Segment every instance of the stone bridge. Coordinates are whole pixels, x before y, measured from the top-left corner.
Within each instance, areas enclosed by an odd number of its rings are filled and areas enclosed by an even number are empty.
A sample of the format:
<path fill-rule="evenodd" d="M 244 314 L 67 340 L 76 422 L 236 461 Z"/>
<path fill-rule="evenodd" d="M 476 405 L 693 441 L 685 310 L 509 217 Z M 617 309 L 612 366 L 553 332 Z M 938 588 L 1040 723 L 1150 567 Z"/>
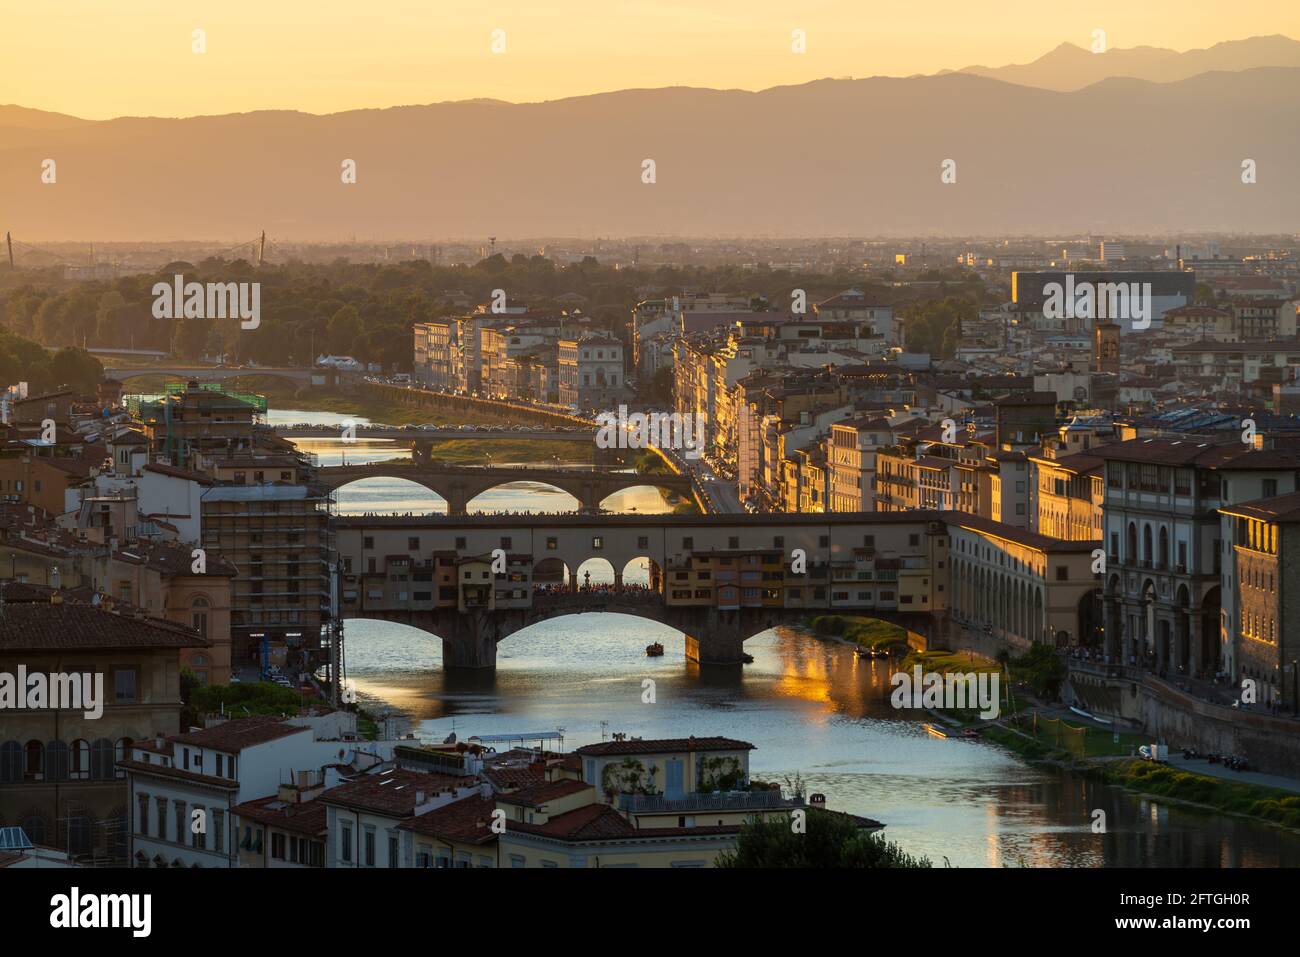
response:
<path fill-rule="evenodd" d="M 939 512 L 725 515 L 342 516 L 333 520 L 338 556 L 339 617 L 388 620 L 420 628 L 442 638 L 447 667 L 491 668 L 495 665 L 497 643 L 532 623 L 568 614 L 602 612 L 634 615 L 660 622 L 685 634 L 687 656 L 703 663 L 733 663 L 742 659 L 744 640 L 776 625 L 828 613 L 873 617 L 906 627 L 910 644 L 923 648 L 946 639 L 947 526 Z M 624 577 L 627 567 L 648 567 L 649 587 L 626 587 Z M 601 568 L 613 584 L 588 589 L 582 566 Z"/>
<path fill-rule="evenodd" d="M 218 382 L 233 378 L 257 376 L 272 376 L 303 385 L 311 384 L 313 375 L 331 377 L 336 374 L 335 370 L 285 367 L 256 367 L 250 368 L 202 366 L 154 365 L 147 366 L 104 367 L 103 374 L 106 379 L 122 381 L 138 376 L 164 376 L 171 380 L 182 381 L 195 380 L 205 382 Z"/>
<path fill-rule="evenodd" d="M 672 491 L 690 499 L 694 495 L 690 480 L 684 476 L 594 469 L 589 470 L 537 467 L 465 467 L 422 465 L 399 461 L 370 464 L 323 467 L 316 469 L 317 481 L 336 489 L 352 482 L 370 478 L 398 478 L 413 482 L 435 493 L 447 502 L 449 516 L 465 516 L 469 502 L 482 493 L 509 483 L 529 481 L 550 485 L 568 493 L 578 500 L 582 511 L 594 512 L 608 495 L 633 487 L 648 486 Z"/>
<path fill-rule="evenodd" d="M 444 668 L 494 668 L 498 644 L 512 634 L 539 622 L 575 614 L 605 613 L 635 616 L 663 624 L 683 633 L 687 660 L 710 665 L 737 665 L 744 662 L 744 641 L 775 626 L 805 623 L 811 611 L 805 608 L 764 607 L 729 609 L 697 606 L 679 607 L 666 604 L 658 591 L 614 592 L 580 590 L 567 595 L 535 594 L 529 608 L 398 610 L 367 613 L 361 617 L 393 621 L 419 628 L 442 638 Z M 864 615 L 899 625 L 908 631 L 910 639 L 926 638 L 937 632 L 934 615 L 872 610 Z"/>

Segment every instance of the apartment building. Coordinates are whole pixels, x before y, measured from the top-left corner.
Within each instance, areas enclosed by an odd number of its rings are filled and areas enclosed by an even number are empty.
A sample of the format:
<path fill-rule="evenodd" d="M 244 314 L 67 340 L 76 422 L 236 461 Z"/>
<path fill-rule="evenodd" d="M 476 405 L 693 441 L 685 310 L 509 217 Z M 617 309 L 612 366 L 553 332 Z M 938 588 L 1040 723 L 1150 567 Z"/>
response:
<path fill-rule="evenodd" d="M 1283 588 L 1284 581 L 1294 581 L 1294 569 L 1300 568 L 1300 493 L 1295 492 L 1219 508 L 1230 530 L 1225 542 L 1230 551 L 1223 581 L 1230 584 L 1235 611 L 1226 623 L 1232 630 L 1231 672 L 1237 682 L 1249 678 L 1257 683 L 1256 702 L 1294 709 L 1300 701 L 1300 595 L 1294 587 Z"/>
<path fill-rule="evenodd" d="M 314 668 L 313 657 L 319 650 L 321 628 L 330 621 L 330 558 L 329 497 L 326 491 L 313 485 L 276 483 L 257 485 L 215 485 L 205 488 L 201 496 L 203 546 L 209 555 L 219 555 L 240 570 L 234 581 L 230 602 L 232 661 L 237 664 L 266 659 L 278 649 L 306 669 Z"/>
<path fill-rule="evenodd" d="M 828 449 L 830 456 L 831 482 L 829 512 L 866 512 L 875 510 L 876 478 L 876 457 L 878 450 L 893 445 L 896 435 L 887 418 L 860 416 L 832 424 Z"/>
<path fill-rule="evenodd" d="M 1236 670 L 1235 579 L 1224 576 L 1232 555 L 1230 518 L 1215 511 L 1223 506 L 1295 492 L 1300 455 L 1291 450 L 1254 448 L 1233 437 L 1221 442 L 1160 438 L 1135 439 L 1103 446 L 1094 453 L 1105 461 L 1104 525 L 1106 554 L 1107 645 L 1110 654 L 1147 664 L 1162 673 L 1200 675 Z"/>
<path fill-rule="evenodd" d="M 1033 530 L 1045 536 L 1073 541 L 1100 541 L 1103 537 L 1104 473 L 1105 461 L 1095 454 L 1080 452 L 1058 456 L 1055 449 L 1046 449 L 1043 454 L 1029 458 L 1034 468 L 1037 490 Z"/>
<path fill-rule="evenodd" d="M 0 816 L 8 825 L 21 827 L 33 843 L 63 849 L 76 856 L 119 863 L 126 861 L 130 834 L 129 787 L 116 762 L 130 756 L 134 743 L 159 731 L 177 731 L 181 712 L 180 653 L 207 647 L 207 642 L 193 631 L 165 621 L 119 614 L 85 603 L 73 602 L 60 591 L 7 582 L 1 584 L 4 614 L 0 616 L 0 671 L 13 680 L 21 666 L 29 673 L 98 675 L 103 689 L 102 715 L 89 717 L 82 709 L 7 709 L 0 731 Z"/>

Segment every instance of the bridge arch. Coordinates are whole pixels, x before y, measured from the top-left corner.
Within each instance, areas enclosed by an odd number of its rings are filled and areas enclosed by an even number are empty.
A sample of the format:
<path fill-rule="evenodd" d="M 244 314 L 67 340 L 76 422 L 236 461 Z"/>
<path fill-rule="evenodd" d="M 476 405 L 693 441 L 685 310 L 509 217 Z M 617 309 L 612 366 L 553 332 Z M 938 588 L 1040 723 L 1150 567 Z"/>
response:
<path fill-rule="evenodd" d="M 509 479 L 480 490 L 464 504 L 468 514 L 502 514 L 520 510 L 537 513 L 558 512 L 573 513 L 581 510 L 582 504 L 579 498 L 570 491 L 553 482 L 522 479 Z M 514 497 L 527 496 L 525 500 L 531 502 L 536 496 L 536 505 L 526 504 L 522 509 L 508 508 L 500 499 L 507 493 Z M 519 488 L 523 485 L 540 486 L 547 490 Z M 555 497 L 558 501 L 548 502 L 540 496 Z"/>
<path fill-rule="evenodd" d="M 333 490 L 337 514 L 343 515 L 368 513 L 375 514 L 449 514 L 449 503 L 443 496 L 426 484 L 413 479 L 396 476 L 372 476 L 359 478 L 335 486 Z M 376 501 L 365 505 L 353 504 L 354 498 L 359 493 L 378 493 L 382 488 L 385 493 Z"/>

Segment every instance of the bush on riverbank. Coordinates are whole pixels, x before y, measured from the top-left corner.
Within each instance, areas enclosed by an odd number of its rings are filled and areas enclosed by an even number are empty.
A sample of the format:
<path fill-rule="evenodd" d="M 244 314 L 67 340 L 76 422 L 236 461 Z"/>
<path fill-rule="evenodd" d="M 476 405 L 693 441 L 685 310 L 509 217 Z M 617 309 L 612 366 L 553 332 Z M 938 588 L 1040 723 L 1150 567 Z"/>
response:
<path fill-rule="evenodd" d="M 832 635 L 844 638 L 866 648 L 893 648 L 901 651 L 907 649 L 906 632 L 902 627 L 876 619 L 859 616 L 829 615 L 820 615 L 811 619 L 811 627 L 814 632 L 821 635 Z"/>
<path fill-rule="evenodd" d="M 715 866 L 729 868 L 931 868 L 929 859 L 908 854 L 899 845 L 861 830 L 857 820 L 849 815 L 808 807 L 805 820 L 806 833 L 795 833 L 788 818 L 753 819 L 742 826 L 735 850 L 721 852 Z"/>
<path fill-rule="evenodd" d="M 1280 789 L 1211 777 L 1148 761 L 1132 760 L 1104 766 L 1100 771 L 1107 781 L 1140 792 L 1212 807 L 1218 810 L 1262 819 L 1288 827 L 1300 828 L 1300 796 Z"/>

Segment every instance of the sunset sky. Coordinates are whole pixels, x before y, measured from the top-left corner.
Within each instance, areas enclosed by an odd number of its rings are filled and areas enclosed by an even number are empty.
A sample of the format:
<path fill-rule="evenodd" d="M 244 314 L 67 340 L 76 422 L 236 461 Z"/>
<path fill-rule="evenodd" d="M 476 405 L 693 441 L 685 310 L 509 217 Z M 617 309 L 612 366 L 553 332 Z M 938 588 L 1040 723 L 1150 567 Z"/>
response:
<path fill-rule="evenodd" d="M 1087 48 L 1093 28 L 1105 29 L 1110 47 L 1156 46 L 1184 50 L 1267 33 L 1300 37 L 1300 5 L 1291 0 L 1238 0 L 1230 4 L 1176 0 L 1095 0 L 1087 4 L 1049 4 L 1039 0 L 1007 0 L 991 5 L 955 0 L 878 4 L 855 0 L 492 0 L 483 3 L 464 0 L 120 0 L 6 0 L 0 19 L 0 60 L 5 66 L 0 102 L 94 118 L 128 115 L 180 116 L 279 108 L 321 112 L 482 97 L 530 102 L 626 88 L 679 85 L 756 89 L 832 76 L 906 75 L 967 66 L 1029 62 L 1065 40 Z M 806 31 L 807 54 L 791 53 L 791 31 Z M 207 53 L 190 52 L 194 29 L 206 30 Z M 505 30 L 505 53 L 490 51 L 494 29 Z"/>

